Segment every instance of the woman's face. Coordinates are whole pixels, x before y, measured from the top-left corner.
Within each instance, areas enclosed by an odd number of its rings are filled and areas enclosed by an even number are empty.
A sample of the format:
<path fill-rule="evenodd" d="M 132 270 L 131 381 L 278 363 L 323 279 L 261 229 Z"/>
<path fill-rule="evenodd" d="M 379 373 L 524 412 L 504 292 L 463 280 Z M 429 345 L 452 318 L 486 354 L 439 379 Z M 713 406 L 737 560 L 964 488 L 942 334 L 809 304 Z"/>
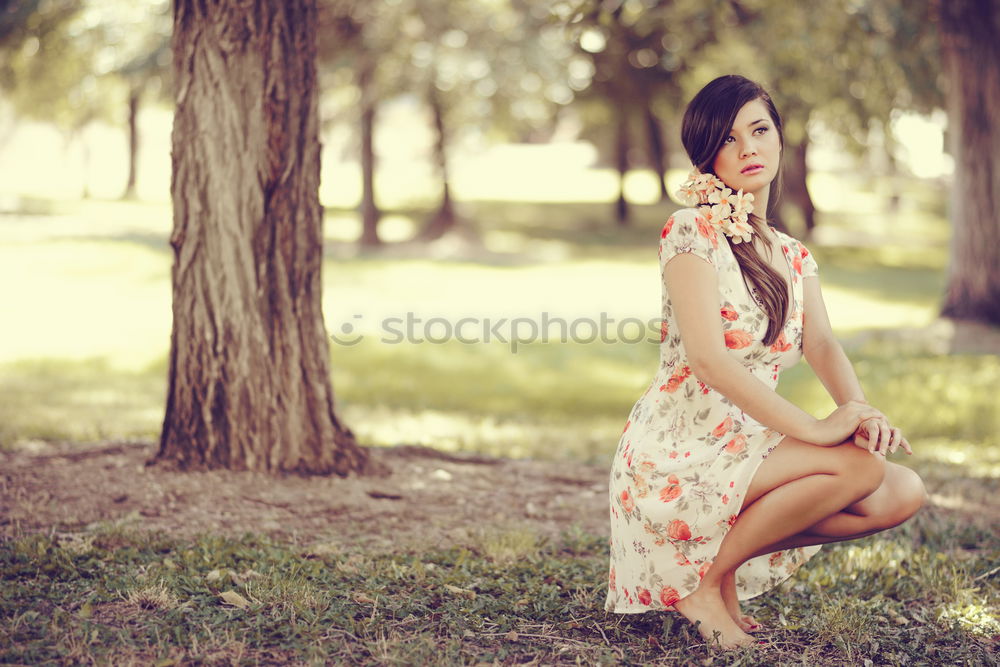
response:
<path fill-rule="evenodd" d="M 729 135 L 716 155 L 713 167 L 715 174 L 730 188 L 756 194 L 766 190 L 777 174 L 781 155 L 779 134 L 764 102 L 758 98 L 747 103 L 738 111 Z"/>

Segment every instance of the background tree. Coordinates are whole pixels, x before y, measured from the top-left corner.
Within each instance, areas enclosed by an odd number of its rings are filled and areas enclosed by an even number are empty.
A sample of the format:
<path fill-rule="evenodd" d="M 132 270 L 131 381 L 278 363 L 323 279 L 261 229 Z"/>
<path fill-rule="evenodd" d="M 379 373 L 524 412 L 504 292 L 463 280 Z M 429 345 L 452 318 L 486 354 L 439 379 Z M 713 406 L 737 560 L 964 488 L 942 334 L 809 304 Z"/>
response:
<path fill-rule="evenodd" d="M 1000 324 L 1000 5 L 990 0 L 942 0 L 937 3 L 943 53 L 943 67 L 948 88 L 947 104 L 952 154 L 955 160 L 955 182 L 951 204 L 953 232 L 948 280 L 942 314 L 949 317 Z"/>
<path fill-rule="evenodd" d="M 207 4 L 189 0 L 175 0 L 173 38 L 176 108 L 172 138 L 173 264 L 173 314 L 166 410 L 156 460 L 187 468 L 222 468 L 342 474 L 363 469 L 369 457 L 335 413 L 329 365 L 329 345 L 321 308 L 322 218 L 318 196 L 319 154 L 316 67 L 316 0 L 261 3 L 253 12 L 234 0 Z"/>
<path fill-rule="evenodd" d="M 585 136 L 594 142 L 618 172 L 619 190 L 615 205 L 615 220 L 620 227 L 628 224 L 630 213 L 624 186 L 626 176 L 636 162 L 636 153 L 644 151 L 648 165 L 658 176 L 661 200 L 667 197 L 665 178 L 671 147 L 662 130 L 663 123 L 675 126 L 685 103 L 682 84 L 684 77 L 700 60 L 702 53 L 717 47 L 718 36 L 724 22 L 736 20 L 728 4 L 679 0 L 675 2 L 595 2 L 569 6 L 565 3 L 556 3 L 552 11 L 564 19 L 567 35 L 590 60 L 593 73 L 589 85 L 578 95 L 585 108 Z"/>
<path fill-rule="evenodd" d="M 933 54 L 936 46 L 924 3 L 907 3 L 906 7 L 889 6 L 881 2 L 849 2 L 839 0 L 811 5 L 790 0 L 758 0 L 732 4 L 733 17 L 723 23 L 719 41 L 725 48 L 708 49 L 685 82 L 689 96 L 720 71 L 739 72 L 764 84 L 774 99 L 784 121 L 785 147 L 781 203 L 774 222 L 783 227 L 791 220 L 808 236 L 816 226 L 816 211 L 807 183 L 811 124 L 817 123 L 846 140 L 844 145 L 859 159 L 870 150 L 891 150 L 891 117 L 901 109 L 927 112 L 940 102 Z M 870 140 L 875 127 L 886 141 L 886 148 L 873 147 Z"/>
<path fill-rule="evenodd" d="M 0 50 L 4 56 L 0 61 L 0 89 L 17 117 L 51 123 L 63 133 L 64 147 L 69 148 L 87 125 L 96 120 L 115 121 L 115 111 L 120 108 L 121 91 L 110 78 L 98 75 L 97 55 L 107 46 L 108 34 L 106 27 L 88 15 L 90 8 L 80 0 L 58 3 L 49 3 L 36 0 L 16 0 L 0 12 Z M 81 196 L 89 197 L 88 183 L 83 179 Z M 84 143 L 84 161 L 86 169 L 89 157 Z"/>

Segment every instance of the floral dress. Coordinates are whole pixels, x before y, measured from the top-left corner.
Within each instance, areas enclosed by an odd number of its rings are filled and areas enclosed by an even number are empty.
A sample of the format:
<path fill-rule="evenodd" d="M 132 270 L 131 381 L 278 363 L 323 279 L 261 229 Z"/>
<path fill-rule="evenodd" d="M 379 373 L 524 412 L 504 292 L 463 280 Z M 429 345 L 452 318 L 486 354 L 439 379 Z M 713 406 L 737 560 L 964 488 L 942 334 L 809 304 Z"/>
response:
<path fill-rule="evenodd" d="M 674 602 L 694 591 L 718 551 L 720 543 L 737 518 L 742 499 L 757 468 L 784 436 L 762 425 L 693 374 L 678 331 L 669 295 L 663 286 L 660 361 L 657 372 L 629 414 L 614 457 L 610 477 L 610 562 L 606 612 L 637 613 L 653 610 L 674 610 Z M 803 320 L 803 278 L 818 274 L 816 263 L 803 244 L 775 229 L 788 269 L 792 298 L 785 327 L 774 344 L 766 347 L 762 341 L 768 325 L 767 316 L 748 290 L 728 240 L 693 207 L 676 211 L 663 226 L 659 248 L 660 272 L 675 254 L 690 252 L 711 264 L 718 274 L 721 319 L 727 351 L 769 387 L 777 387 L 780 371 L 801 359 Z M 818 545 L 780 551 L 750 559 L 736 570 L 736 587 L 739 600 L 755 597 L 780 583 L 822 547 Z"/>

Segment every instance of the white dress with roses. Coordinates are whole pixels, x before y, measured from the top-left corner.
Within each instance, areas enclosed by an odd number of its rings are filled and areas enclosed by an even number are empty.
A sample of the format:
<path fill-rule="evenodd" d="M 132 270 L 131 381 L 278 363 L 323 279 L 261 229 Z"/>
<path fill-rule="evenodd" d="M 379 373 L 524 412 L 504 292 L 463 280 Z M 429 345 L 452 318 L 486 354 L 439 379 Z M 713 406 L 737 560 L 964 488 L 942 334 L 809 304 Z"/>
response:
<path fill-rule="evenodd" d="M 610 475 L 610 568 L 605 610 L 618 613 L 637 613 L 652 610 L 673 610 L 676 601 L 694 591 L 718 551 L 720 543 L 736 518 L 742 499 L 757 468 L 784 436 L 762 425 L 693 375 L 677 327 L 670 299 L 664 285 L 662 300 L 662 323 L 659 368 L 644 393 L 633 406 L 618 445 Z M 662 228 L 659 250 L 660 272 L 675 254 L 690 252 L 711 264 L 718 274 L 721 319 L 728 351 L 759 379 L 774 389 L 781 371 L 801 359 L 803 311 L 803 278 L 817 274 L 816 262 L 803 244 L 775 229 L 787 265 L 793 299 L 784 329 L 775 344 L 767 347 L 762 342 L 768 323 L 766 314 L 749 292 L 728 240 L 693 207 L 676 211 Z M 736 586 L 739 600 L 755 597 L 783 581 L 822 547 L 816 545 L 755 557 L 736 569 Z"/>

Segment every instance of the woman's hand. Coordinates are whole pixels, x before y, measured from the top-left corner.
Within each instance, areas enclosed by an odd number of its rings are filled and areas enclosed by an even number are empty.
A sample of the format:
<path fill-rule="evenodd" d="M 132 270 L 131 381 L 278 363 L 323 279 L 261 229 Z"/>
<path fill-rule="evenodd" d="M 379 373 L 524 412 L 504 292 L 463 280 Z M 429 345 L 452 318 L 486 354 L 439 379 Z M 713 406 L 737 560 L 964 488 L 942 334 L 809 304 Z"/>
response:
<path fill-rule="evenodd" d="M 859 401 L 851 400 L 837 408 L 827 417 L 817 421 L 812 431 L 809 435 L 809 441 L 821 445 L 826 446 L 838 444 L 850 438 L 858 428 L 862 421 L 873 418 L 885 418 L 881 412 L 869 405 Z"/>
<path fill-rule="evenodd" d="M 863 448 L 874 454 L 886 455 L 895 452 L 900 446 L 909 454 L 913 454 L 909 443 L 902 435 L 900 429 L 890 425 L 885 416 L 876 418 L 869 418 L 863 421 L 854 433 L 853 442 L 856 446 Z"/>

